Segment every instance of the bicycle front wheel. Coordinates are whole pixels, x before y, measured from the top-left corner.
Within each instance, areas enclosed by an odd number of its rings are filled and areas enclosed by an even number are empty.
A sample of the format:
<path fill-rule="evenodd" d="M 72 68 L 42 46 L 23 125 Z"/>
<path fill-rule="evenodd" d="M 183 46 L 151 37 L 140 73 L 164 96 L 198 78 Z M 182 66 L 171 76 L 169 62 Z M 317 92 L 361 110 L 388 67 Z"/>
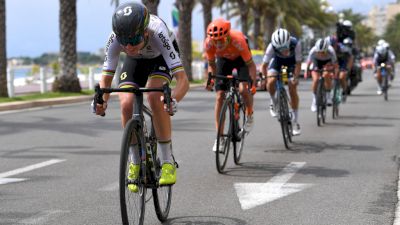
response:
<path fill-rule="evenodd" d="M 235 118 L 237 126 L 237 130 L 236 128 L 235 130 L 237 136 L 236 139 L 236 145 L 234 148 L 234 162 L 237 166 L 240 162 L 241 156 L 243 151 L 245 140 L 247 133 L 244 128 L 246 120 L 245 108 L 244 103 L 240 103 L 241 107 L 240 105 L 239 111 L 237 116 L 240 118 Z"/>
<path fill-rule="evenodd" d="M 388 89 L 389 85 L 388 82 L 388 78 L 389 74 L 387 72 L 384 77 L 383 75 L 383 86 L 382 90 L 383 88 L 384 100 L 387 101 L 388 101 Z"/>
<path fill-rule="evenodd" d="M 279 93 L 278 101 L 279 107 L 279 119 L 281 126 L 284 143 L 286 149 L 289 149 L 289 142 L 291 142 L 291 131 L 290 127 L 291 119 L 289 113 L 288 98 L 287 98 L 285 90 L 281 90 Z"/>
<path fill-rule="evenodd" d="M 121 148 L 120 164 L 119 177 L 119 187 L 120 201 L 121 217 L 123 225 L 132 224 L 143 224 L 144 220 L 145 212 L 145 203 L 146 189 L 144 185 L 144 175 L 146 171 L 145 164 L 141 164 L 140 171 L 138 179 L 134 180 L 128 179 L 130 165 L 133 164 L 132 159 L 132 154 L 130 154 L 129 149 L 133 135 L 138 141 L 138 143 L 141 143 L 141 135 L 139 131 L 139 127 L 137 121 L 130 120 L 126 125 L 123 136 Z M 128 184 L 132 184 L 137 185 L 138 192 L 133 192 L 128 189 Z"/>
<path fill-rule="evenodd" d="M 232 140 L 232 135 L 233 123 L 232 112 L 231 99 L 229 98 L 225 100 L 220 113 L 218 130 L 217 135 L 216 161 L 216 165 L 218 173 L 224 173 L 224 171 L 231 146 L 235 147 L 235 143 Z"/>
<path fill-rule="evenodd" d="M 332 105 L 332 119 L 334 119 L 338 118 L 339 114 L 340 94 L 341 96 L 340 89 L 340 84 L 338 79 L 335 79 L 334 82 L 333 98 Z"/>

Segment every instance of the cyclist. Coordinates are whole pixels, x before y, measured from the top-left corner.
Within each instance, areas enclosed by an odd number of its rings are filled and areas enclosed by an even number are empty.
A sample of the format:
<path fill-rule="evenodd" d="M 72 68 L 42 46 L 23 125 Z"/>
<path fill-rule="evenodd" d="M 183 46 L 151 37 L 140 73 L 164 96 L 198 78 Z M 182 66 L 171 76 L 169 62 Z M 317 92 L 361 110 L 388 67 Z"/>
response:
<path fill-rule="evenodd" d="M 338 70 L 339 66 L 338 65 L 335 51 L 330 44 L 329 37 L 322 39 L 323 38 L 318 39 L 314 47 L 310 50 L 307 62 L 306 75 L 311 69 L 311 73 L 313 81 L 312 85 L 313 99 L 311 107 L 312 112 L 317 112 L 316 101 L 316 95 L 317 87 L 319 76 L 323 75 L 325 79 L 326 97 L 328 106 L 332 105 L 332 101 L 330 93 L 332 86 L 332 81 L 331 79 L 332 69 L 335 76 L 338 74 Z M 318 71 L 323 69 L 328 71 L 326 71 L 322 74 Z M 309 67 L 312 63 L 312 68 Z"/>
<path fill-rule="evenodd" d="M 352 43 L 353 43 L 351 38 L 345 38 L 343 42 L 343 43 L 338 42 L 335 36 L 331 36 L 330 39 L 330 43 L 331 45 L 334 49 L 335 50 L 339 66 L 339 77 L 341 85 L 343 91 L 342 95 L 346 95 L 347 91 L 347 76 L 348 72 L 352 67 L 353 60 L 352 49 Z"/>
<path fill-rule="evenodd" d="M 123 64 L 122 70 L 118 76 L 118 87 L 122 88 L 137 87 L 144 87 L 157 88 L 162 86 L 166 82 L 170 82 L 174 76 L 178 82 L 172 93 L 172 98 L 171 109 L 166 110 L 176 112 L 178 102 L 182 100 L 188 90 L 189 86 L 188 80 L 179 57 L 179 51 L 173 34 L 159 17 L 149 14 L 148 10 L 143 4 L 137 3 L 126 3 L 119 6 L 115 11 L 112 18 L 112 27 L 113 31 L 110 36 L 106 46 L 106 53 L 100 85 L 101 88 L 110 87 L 117 67 L 120 53 L 124 52 L 127 56 Z M 150 92 L 147 97 L 148 101 L 153 113 L 154 126 L 158 142 L 157 147 L 161 153 L 162 169 L 161 177 L 159 183 L 163 185 L 172 184 L 176 183 L 176 169 L 174 163 L 172 152 L 171 135 L 171 124 L 170 115 L 166 111 L 162 99 L 162 94 L 157 92 Z M 129 119 L 132 117 L 134 97 L 133 93 L 119 93 L 122 125 L 124 127 Z M 138 177 L 139 173 L 139 151 L 137 143 L 133 143 L 130 148 L 133 162 L 129 167 L 129 178 L 134 179 Z M 104 94 L 104 104 L 96 106 L 96 115 L 102 115 L 106 111 L 109 94 Z M 138 186 L 131 184 L 127 187 L 134 192 L 138 192 Z"/>
<path fill-rule="evenodd" d="M 276 77 L 283 66 L 288 66 L 289 78 L 292 81 L 288 83 L 291 102 L 291 106 L 293 111 L 293 120 L 294 124 L 293 129 L 293 135 L 301 135 L 301 130 L 298 121 L 298 117 L 299 97 L 297 91 L 298 80 L 301 68 L 302 55 L 301 54 L 301 43 L 285 29 L 280 28 L 272 34 L 271 41 L 266 50 L 261 68 L 264 75 L 267 74 L 267 83 L 266 85 L 271 97 L 270 110 L 271 116 L 276 117 L 275 106 L 276 101 L 275 97 L 276 87 L 275 89 Z M 267 70 L 267 64 L 268 66 L 268 73 Z"/>
<path fill-rule="evenodd" d="M 382 78 L 380 70 L 378 70 L 378 66 L 379 67 L 381 63 L 386 63 L 384 64 L 388 65 L 388 71 L 390 75 L 393 71 L 394 65 L 395 63 L 394 58 L 390 56 L 387 45 L 384 42 L 382 45 L 378 45 L 374 54 L 373 63 L 374 70 L 375 76 L 377 80 L 378 86 L 377 94 L 380 95 L 382 94 Z"/>
<path fill-rule="evenodd" d="M 209 65 L 208 71 L 214 74 L 224 76 L 232 74 L 233 69 L 237 69 L 237 72 L 239 79 L 248 80 L 248 81 L 239 83 L 239 91 L 243 97 L 244 102 L 246 106 L 246 119 L 245 130 L 250 131 L 254 123 L 253 114 L 253 96 L 256 92 L 256 66 L 252 59 L 252 55 L 248 46 L 246 37 L 242 32 L 232 29 L 229 21 L 220 18 L 213 21 L 207 26 L 207 36 L 204 42 L 204 47 Z M 215 122 L 216 130 L 218 130 L 218 120 L 221 109 L 227 88 L 226 84 L 227 80 L 221 80 L 217 78 L 215 82 L 216 95 L 215 112 Z M 250 74 L 252 85 L 250 93 L 248 84 Z M 212 83 L 206 87 L 208 90 L 212 90 L 213 83 Z M 216 151 L 217 140 L 216 139 L 212 151 Z"/>
<path fill-rule="evenodd" d="M 341 23 L 337 23 L 336 32 L 338 40 L 338 42 L 343 43 L 345 38 L 350 38 L 351 40 L 355 40 L 355 31 L 354 33 L 352 22 L 349 20 L 345 20 Z"/>

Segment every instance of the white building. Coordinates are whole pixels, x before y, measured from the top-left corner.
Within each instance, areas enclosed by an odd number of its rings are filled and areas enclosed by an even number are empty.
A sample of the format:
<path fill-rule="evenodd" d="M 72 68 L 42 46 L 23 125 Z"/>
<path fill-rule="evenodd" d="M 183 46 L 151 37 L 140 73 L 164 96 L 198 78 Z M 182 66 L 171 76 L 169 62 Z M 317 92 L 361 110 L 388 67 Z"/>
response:
<path fill-rule="evenodd" d="M 375 34 L 379 36 L 382 36 L 386 30 L 386 28 L 389 23 L 391 19 L 395 17 L 395 15 L 400 13 L 400 0 L 396 0 L 398 1 L 395 3 L 390 3 L 382 7 L 374 6 L 370 11 L 366 20 L 365 21 L 365 25 L 366 25 L 372 28 Z"/>

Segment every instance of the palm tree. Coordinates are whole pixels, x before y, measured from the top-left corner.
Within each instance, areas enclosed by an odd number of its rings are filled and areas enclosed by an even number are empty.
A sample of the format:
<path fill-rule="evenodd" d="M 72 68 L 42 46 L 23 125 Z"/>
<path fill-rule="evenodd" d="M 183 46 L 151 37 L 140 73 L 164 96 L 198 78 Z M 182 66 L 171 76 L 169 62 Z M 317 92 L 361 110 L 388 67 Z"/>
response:
<path fill-rule="evenodd" d="M 151 14 L 158 15 L 158 6 L 160 2 L 160 0 L 142 0 L 142 2 L 148 9 Z"/>
<path fill-rule="evenodd" d="M 6 46 L 6 15 L 5 0 L 0 0 L 0 29 L 4 32 L 0 32 L 0 97 L 8 97 L 7 82 L 7 67 Z"/>
<path fill-rule="evenodd" d="M 53 91 L 74 92 L 80 92 L 81 88 L 77 74 L 77 66 L 76 68 L 77 61 L 76 38 L 77 23 L 76 6 L 76 0 L 60 0 L 60 13 L 59 17 L 60 29 L 60 59 L 61 75 L 53 84 Z"/>
<path fill-rule="evenodd" d="M 204 30 L 205 32 L 206 30 L 208 25 L 211 23 L 212 19 L 212 10 L 213 0 L 200 0 L 201 6 L 202 4 L 203 12 Z"/>
<path fill-rule="evenodd" d="M 180 54 L 184 68 L 188 76 L 188 78 L 191 82 L 193 79 L 191 62 L 192 64 L 192 36 L 191 31 L 192 11 L 196 2 L 192 0 L 176 0 L 176 5 L 179 12 L 179 35 L 178 33 L 179 40 Z"/>

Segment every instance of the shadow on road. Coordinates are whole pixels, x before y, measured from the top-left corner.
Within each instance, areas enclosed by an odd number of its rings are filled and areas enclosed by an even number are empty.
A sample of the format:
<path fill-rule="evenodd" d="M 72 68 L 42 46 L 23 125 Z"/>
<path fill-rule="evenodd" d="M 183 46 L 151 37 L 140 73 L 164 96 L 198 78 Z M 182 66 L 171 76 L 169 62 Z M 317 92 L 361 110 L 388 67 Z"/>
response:
<path fill-rule="evenodd" d="M 237 177 L 263 177 L 268 179 L 274 176 L 280 172 L 287 164 L 278 163 L 280 164 L 269 163 L 249 162 L 244 162 L 238 166 L 231 168 L 226 169 L 225 175 Z M 307 166 L 307 165 L 298 171 L 299 174 L 310 175 L 317 177 L 344 177 L 349 175 L 349 171 L 341 169 L 332 169 L 324 167 L 312 166 Z"/>
<path fill-rule="evenodd" d="M 353 151 L 381 151 L 382 149 L 375 146 L 363 145 L 338 144 L 330 144 L 323 142 L 297 142 L 297 141 L 292 145 L 289 147 L 292 149 L 286 151 L 281 149 L 269 149 L 264 151 L 264 152 L 271 153 L 318 153 L 322 152 L 326 150 L 332 150 Z"/>
<path fill-rule="evenodd" d="M 227 217 L 209 216 L 189 216 L 185 217 L 180 217 L 172 218 L 168 219 L 165 223 L 162 224 L 166 225 L 247 225 L 246 221 L 240 219 Z"/>

